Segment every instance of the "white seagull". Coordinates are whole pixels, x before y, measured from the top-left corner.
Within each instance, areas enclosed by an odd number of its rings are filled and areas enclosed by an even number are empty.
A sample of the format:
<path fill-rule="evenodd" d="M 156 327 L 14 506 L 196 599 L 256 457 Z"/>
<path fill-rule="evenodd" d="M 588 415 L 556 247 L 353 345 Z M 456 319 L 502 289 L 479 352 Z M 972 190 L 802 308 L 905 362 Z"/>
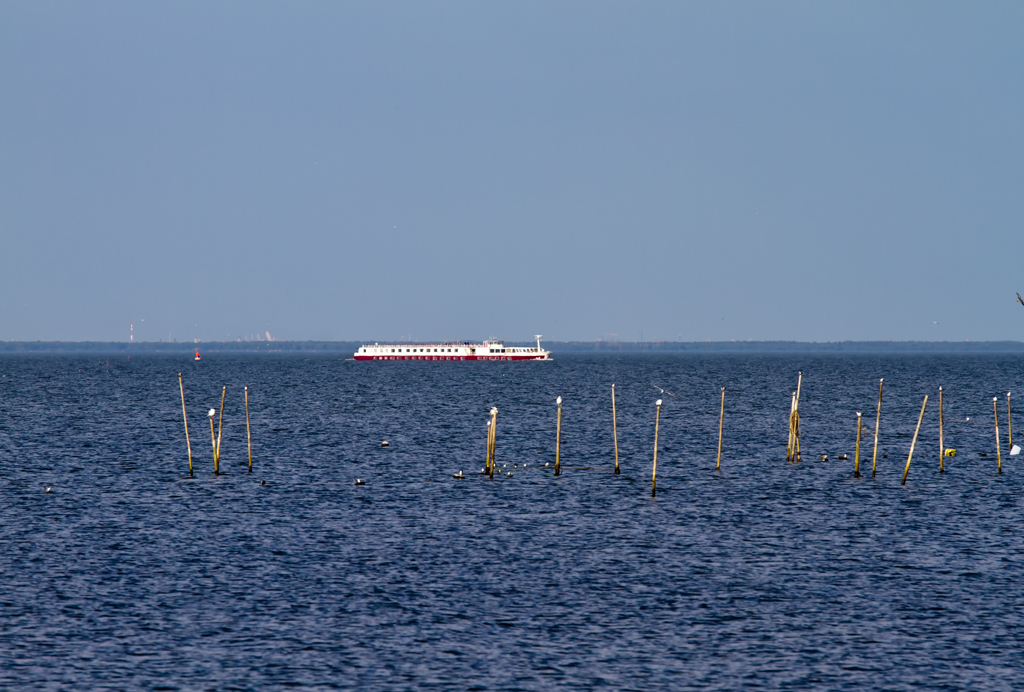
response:
<path fill-rule="evenodd" d="M 661 394 L 666 394 L 675 398 L 680 398 L 676 395 L 666 390 L 651 382 L 651 386 L 658 390 Z"/>

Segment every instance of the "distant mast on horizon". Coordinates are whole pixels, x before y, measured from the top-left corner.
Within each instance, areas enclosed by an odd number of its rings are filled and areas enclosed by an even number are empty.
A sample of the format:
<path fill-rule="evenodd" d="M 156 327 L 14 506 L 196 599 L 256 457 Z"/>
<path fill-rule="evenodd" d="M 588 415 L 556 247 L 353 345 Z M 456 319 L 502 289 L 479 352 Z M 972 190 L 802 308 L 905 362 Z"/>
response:
<path fill-rule="evenodd" d="M 130 343 L 134 343 L 133 330 L 133 318 L 130 318 Z"/>

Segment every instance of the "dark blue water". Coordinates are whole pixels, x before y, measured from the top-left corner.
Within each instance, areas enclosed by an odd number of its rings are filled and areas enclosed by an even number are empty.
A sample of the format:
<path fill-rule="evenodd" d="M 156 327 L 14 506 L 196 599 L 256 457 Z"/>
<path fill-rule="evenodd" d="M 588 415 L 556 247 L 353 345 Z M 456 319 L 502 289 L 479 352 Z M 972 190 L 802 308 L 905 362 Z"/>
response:
<path fill-rule="evenodd" d="M 768 688 L 1015 689 L 1024 677 L 1023 457 L 1007 457 L 1005 391 L 1024 388 L 1024 362 L 1018 357 L 564 356 L 551 363 L 359 363 L 331 358 L 211 356 L 199 362 L 166 357 L 52 357 L 0 357 L 0 687 L 34 689 L 616 689 L 631 690 Z M 787 416 L 798 370 L 805 372 L 801 402 L 804 462 L 786 464 Z M 219 406 L 221 385 L 228 385 L 221 476 L 214 478 L 206 409 Z M 514 476 L 481 478 L 488 408 L 498 406 L 497 458 Z M 886 377 L 877 478 L 869 477 L 877 378 Z M 939 475 L 936 387 L 945 388 L 946 446 L 959 449 Z M 657 498 L 649 496 L 656 398 L 663 396 Z M 610 385 L 617 384 L 621 476 L 612 475 Z M 196 474 L 189 479 L 177 376 L 183 372 Z M 931 396 L 907 485 L 899 483 L 924 394 Z M 727 387 L 723 470 L 714 473 L 720 385 Z M 865 412 L 864 478 L 852 477 L 857 409 Z M 562 476 L 553 473 L 556 395 L 563 397 Z M 247 474 L 243 386 L 249 385 L 255 472 Z M 1004 473 L 997 476 L 992 398 L 999 395 Z M 677 395 L 659 395 L 652 382 Z"/>

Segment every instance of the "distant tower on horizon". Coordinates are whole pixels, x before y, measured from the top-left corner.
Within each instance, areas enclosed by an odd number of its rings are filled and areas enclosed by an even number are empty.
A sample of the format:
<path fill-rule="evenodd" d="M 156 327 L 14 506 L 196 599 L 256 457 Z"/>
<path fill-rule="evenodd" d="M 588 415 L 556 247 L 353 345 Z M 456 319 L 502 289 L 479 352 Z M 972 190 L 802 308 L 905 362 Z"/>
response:
<path fill-rule="evenodd" d="M 134 340 L 133 335 L 133 318 L 131 318 L 130 321 L 130 343 L 133 343 Z"/>

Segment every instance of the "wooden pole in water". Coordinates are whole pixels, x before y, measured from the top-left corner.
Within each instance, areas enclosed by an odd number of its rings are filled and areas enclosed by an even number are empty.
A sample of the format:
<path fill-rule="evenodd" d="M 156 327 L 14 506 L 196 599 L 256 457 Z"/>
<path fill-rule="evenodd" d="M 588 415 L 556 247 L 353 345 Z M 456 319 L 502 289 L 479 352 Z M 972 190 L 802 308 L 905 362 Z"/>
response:
<path fill-rule="evenodd" d="M 904 473 L 902 478 L 901 485 L 905 485 L 905 484 L 909 471 L 914 450 L 915 447 L 928 398 L 926 394 L 925 396 L 919 416 L 919 418 L 913 439 Z"/>
<path fill-rule="evenodd" d="M 857 412 L 857 432 L 855 452 L 855 469 L 854 476 L 859 478 L 861 475 L 859 471 L 860 448 L 861 440 L 862 418 L 861 412 Z"/>
<path fill-rule="evenodd" d="M 793 422 L 794 418 L 796 395 L 795 391 L 791 393 L 791 408 L 789 416 L 789 439 L 787 449 L 787 462 L 791 461 L 793 456 L 793 448 L 794 426 Z"/>
<path fill-rule="evenodd" d="M 1011 392 L 1007 392 L 1007 411 L 1008 433 L 1008 445 L 1011 450 L 1013 446 L 1012 435 L 1011 403 L 1010 400 Z"/>
<path fill-rule="evenodd" d="M 248 392 L 247 385 L 244 389 L 245 395 L 245 405 L 246 417 L 247 435 L 248 457 L 248 471 L 251 475 L 252 467 L 251 437 L 250 423 L 248 401 Z"/>
<path fill-rule="evenodd" d="M 615 385 L 612 383 L 612 397 L 613 419 L 613 436 L 615 456 L 615 467 L 614 471 L 615 475 L 620 475 L 619 460 L 617 441 L 617 423 L 616 414 L 615 391 Z"/>
<path fill-rule="evenodd" d="M 222 392 L 222 397 L 221 406 L 219 414 L 219 419 L 217 430 L 216 455 L 218 464 L 219 467 L 219 458 L 221 446 L 221 441 L 223 417 L 223 411 L 226 394 L 226 386 L 224 386 Z"/>
<path fill-rule="evenodd" d="M 884 378 L 881 378 L 879 382 L 879 392 L 876 416 L 876 421 L 874 439 L 874 445 L 872 467 L 872 477 L 875 477 L 877 457 L 879 433 L 880 414 L 882 399 L 882 394 Z"/>
<path fill-rule="evenodd" d="M 656 421 L 654 445 L 654 449 L 652 473 L 652 499 L 656 494 L 656 477 L 657 463 L 658 439 L 660 416 L 660 409 L 663 401 L 660 399 L 656 401 Z"/>
<path fill-rule="evenodd" d="M 215 475 L 219 474 L 218 458 L 217 453 L 217 447 L 214 424 L 214 419 L 215 413 L 214 409 L 210 409 L 208 414 L 211 430 L 211 438 L 213 450 L 214 467 Z"/>
<path fill-rule="evenodd" d="M 940 452 L 940 473 L 944 473 L 944 459 L 945 455 L 944 440 L 944 424 L 943 401 L 943 390 L 941 386 L 939 388 L 939 430 Z"/>
<path fill-rule="evenodd" d="M 794 436 L 795 440 L 794 455 L 794 459 L 798 462 L 802 461 L 800 443 L 799 412 L 799 404 L 802 381 L 802 371 L 798 373 L 798 388 L 796 392 L 795 415 L 795 423 Z"/>
<path fill-rule="evenodd" d="M 491 459 L 490 470 L 490 478 L 493 479 L 494 472 L 496 464 L 495 460 L 496 440 L 496 418 L 498 411 L 496 407 L 492 407 L 491 412 L 491 423 L 490 427 L 491 433 L 491 451 L 490 455 Z"/>
<path fill-rule="evenodd" d="M 721 387 L 720 427 L 719 425 L 718 448 L 716 470 L 720 469 L 724 418 L 725 387 Z"/>
<path fill-rule="evenodd" d="M 182 374 L 179 372 L 179 385 L 181 393 L 183 415 L 186 437 L 188 451 L 189 469 L 189 473 L 190 477 L 193 477 L 193 468 L 190 442 L 187 424 L 187 415 L 185 407 L 185 400 L 183 391 Z"/>
<path fill-rule="evenodd" d="M 556 444 L 556 461 L 554 475 L 556 476 L 560 475 L 560 437 L 561 417 L 562 407 L 561 409 L 562 399 L 559 395 L 556 400 L 557 408 Z"/>
<path fill-rule="evenodd" d="M 993 401 L 995 416 L 995 430 L 997 453 L 998 474 L 1002 474 L 1001 465 L 1001 446 L 1000 442 L 998 418 L 997 397 L 993 397 Z"/>
<path fill-rule="evenodd" d="M 792 439 L 792 421 L 793 401 L 795 397 L 795 392 L 791 396 L 791 402 L 790 413 L 788 417 L 788 430 L 787 453 L 786 459 L 788 463 L 791 459 Z"/>
<path fill-rule="evenodd" d="M 486 449 L 485 458 L 485 464 L 484 473 L 490 473 L 491 463 L 491 421 L 487 420 L 487 427 Z"/>

